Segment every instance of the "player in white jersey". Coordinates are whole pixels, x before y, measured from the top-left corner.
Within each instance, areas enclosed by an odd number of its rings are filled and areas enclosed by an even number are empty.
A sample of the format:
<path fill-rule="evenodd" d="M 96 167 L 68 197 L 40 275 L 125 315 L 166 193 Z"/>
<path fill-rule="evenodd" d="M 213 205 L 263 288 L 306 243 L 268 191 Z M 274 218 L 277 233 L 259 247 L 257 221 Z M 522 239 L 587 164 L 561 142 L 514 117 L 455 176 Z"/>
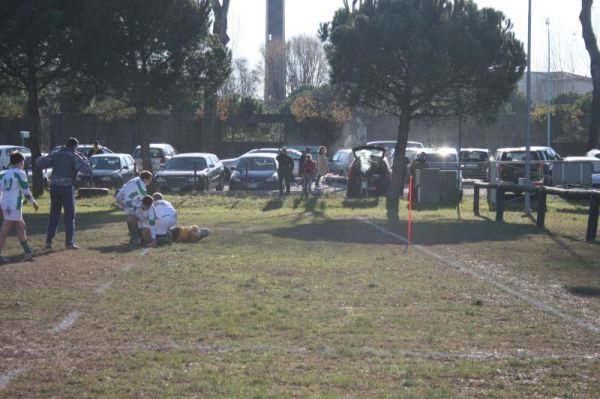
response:
<path fill-rule="evenodd" d="M 0 263 L 10 261 L 1 255 L 1 251 L 8 235 L 14 226 L 17 231 L 17 236 L 25 253 L 25 259 L 28 260 L 33 257 L 33 253 L 27 242 L 26 231 L 26 226 L 22 216 L 22 208 L 24 199 L 30 202 L 37 212 L 38 206 L 29 189 L 25 172 L 23 171 L 25 163 L 25 158 L 20 152 L 16 151 L 10 155 L 10 169 L 3 173 L 0 184 L 1 194 L 0 207 L 1 207 L 4 219 L 0 233 Z"/>
<path fill-rule="evenodd" d="M 123 186 L 116 195 L 116 205 L 128 215 L 127 219 L 127 223 L 130 235 L 130 244 L 139 244 L 140 240 L 139 235 L 138 224 L 143 223 L 138 212 L 142 204 L 142 200 L 147 194 L 146 188 L 151 184 L 153 176 L 151 172 L 147 171 L 142 171 L 139 177 L 132 179 Z"/>
<path fill-rule="evenodd" d="M 157 218 L 156 227 L 156 232 L 159 243 L 167 243 L 170 241 L 167 236 L 169 229 L 177 224 L 177 212 L 171 203 L 165 200 L 164 199 L 161 193 L 154 193 L 153 196 L 155 209 Z"/>
<path fill-rule="evenodd" d="M 147 195 L 142 200 L 141 206 L 136 210 L 135 215 L 138 221 L 138 227 L 141 231 L 142 242 L 151 246 L 157 246 L 157 215 L 153 203 L 154 202 L 152 197 Z"/>

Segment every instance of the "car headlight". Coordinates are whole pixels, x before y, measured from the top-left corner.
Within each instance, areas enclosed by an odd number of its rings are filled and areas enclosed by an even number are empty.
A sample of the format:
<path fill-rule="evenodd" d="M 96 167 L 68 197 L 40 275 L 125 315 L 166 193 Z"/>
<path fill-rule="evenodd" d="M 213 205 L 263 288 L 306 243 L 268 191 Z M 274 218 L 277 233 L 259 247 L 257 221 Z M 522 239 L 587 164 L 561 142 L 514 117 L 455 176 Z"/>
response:
<path fill-rule="evenodd" d="M 159 183 L 165 183 L 166 181 L 167 180 L 163 177 L 159 176 L 160 177 L 156 177 L 156 182 Z"/>
<path fill-rule="evenodd" d="M 266 180 L 268 183 L 272 183 L 278 181 L 278 177 L 277 173 L 274 173 L 273 175 L 266 179 Z"/>

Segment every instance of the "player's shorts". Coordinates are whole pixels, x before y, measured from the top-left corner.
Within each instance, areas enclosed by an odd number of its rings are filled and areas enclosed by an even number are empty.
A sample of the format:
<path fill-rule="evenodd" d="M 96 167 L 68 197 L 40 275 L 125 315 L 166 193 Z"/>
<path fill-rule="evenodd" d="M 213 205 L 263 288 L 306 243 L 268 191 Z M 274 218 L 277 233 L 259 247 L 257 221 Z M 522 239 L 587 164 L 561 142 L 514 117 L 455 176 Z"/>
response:
<path fill-rule="evenodd" d="M 16 207 L 12 200 L 10 204 L 5 204 L 3 201 L 0 205 L 1 206 L 4 220 L 9 221 L 19 221 L 23 220 L 22 211 L 22 209 L 15 209 Z"/>

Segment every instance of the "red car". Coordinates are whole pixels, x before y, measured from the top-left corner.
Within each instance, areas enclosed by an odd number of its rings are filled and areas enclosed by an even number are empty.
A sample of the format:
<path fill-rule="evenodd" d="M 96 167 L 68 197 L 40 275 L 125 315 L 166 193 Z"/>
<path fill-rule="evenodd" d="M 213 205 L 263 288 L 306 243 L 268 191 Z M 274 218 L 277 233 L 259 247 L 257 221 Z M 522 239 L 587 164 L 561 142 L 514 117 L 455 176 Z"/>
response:
<path fill-rule="evenodd" d="M 385 148 L 372 145 L 366 145 L 353 148 L 354 160 L 351 164 L 348 171 L 348 177 L 347 196 L 352 197 L 370 195 L 386 195 L 390 184 L 391 170 L 385 158 Z"/>

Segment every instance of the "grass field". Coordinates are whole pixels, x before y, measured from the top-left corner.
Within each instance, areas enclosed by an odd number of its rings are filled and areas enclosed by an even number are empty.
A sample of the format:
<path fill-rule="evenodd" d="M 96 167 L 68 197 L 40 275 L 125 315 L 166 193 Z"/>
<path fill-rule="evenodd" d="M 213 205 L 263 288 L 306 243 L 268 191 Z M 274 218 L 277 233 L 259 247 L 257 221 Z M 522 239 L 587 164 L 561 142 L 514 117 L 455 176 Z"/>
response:
<path fill-rule="evenodd" d="M 79 200 L 77 240 L 84 249 L 77 251 L 41 251 L 34 262 L 19 262 L 18 240 L 11 236 L 4 252 L 16 261 L 0 268 L 0 397 L 47 398 L 362 398 L 504 398 L 527 397 L 594 398 L 600 395 L 600 245 L 583 242 L 586 224 L 585 206 L 556 200 L 550 203 L 545 231 L 517 212 L 508 212 L 502 225 L 486 220 L 494 215 L 485 211 L 480 219 L 472 216 L 469 198 L 463 204 L 460 222 L 452 209 L 415 212 L 414 246 L 407 247 L 391 234 L 406 236 L 406 224 L 388 225 L 385 221 L 385 204 L 374 199 L 352 201 L 333 195 L 306 200 L 212 196 L 168 197 L 179 210 L 180 222 L 211 227 L 212 235 L 198 244 L 176 244 L 147 251 L 128 247 L 124 220 L 108 198 Z M 25 215 L 33 247 L 43 247 L 48 204 L 42 201 L 42 210 Z"/>

